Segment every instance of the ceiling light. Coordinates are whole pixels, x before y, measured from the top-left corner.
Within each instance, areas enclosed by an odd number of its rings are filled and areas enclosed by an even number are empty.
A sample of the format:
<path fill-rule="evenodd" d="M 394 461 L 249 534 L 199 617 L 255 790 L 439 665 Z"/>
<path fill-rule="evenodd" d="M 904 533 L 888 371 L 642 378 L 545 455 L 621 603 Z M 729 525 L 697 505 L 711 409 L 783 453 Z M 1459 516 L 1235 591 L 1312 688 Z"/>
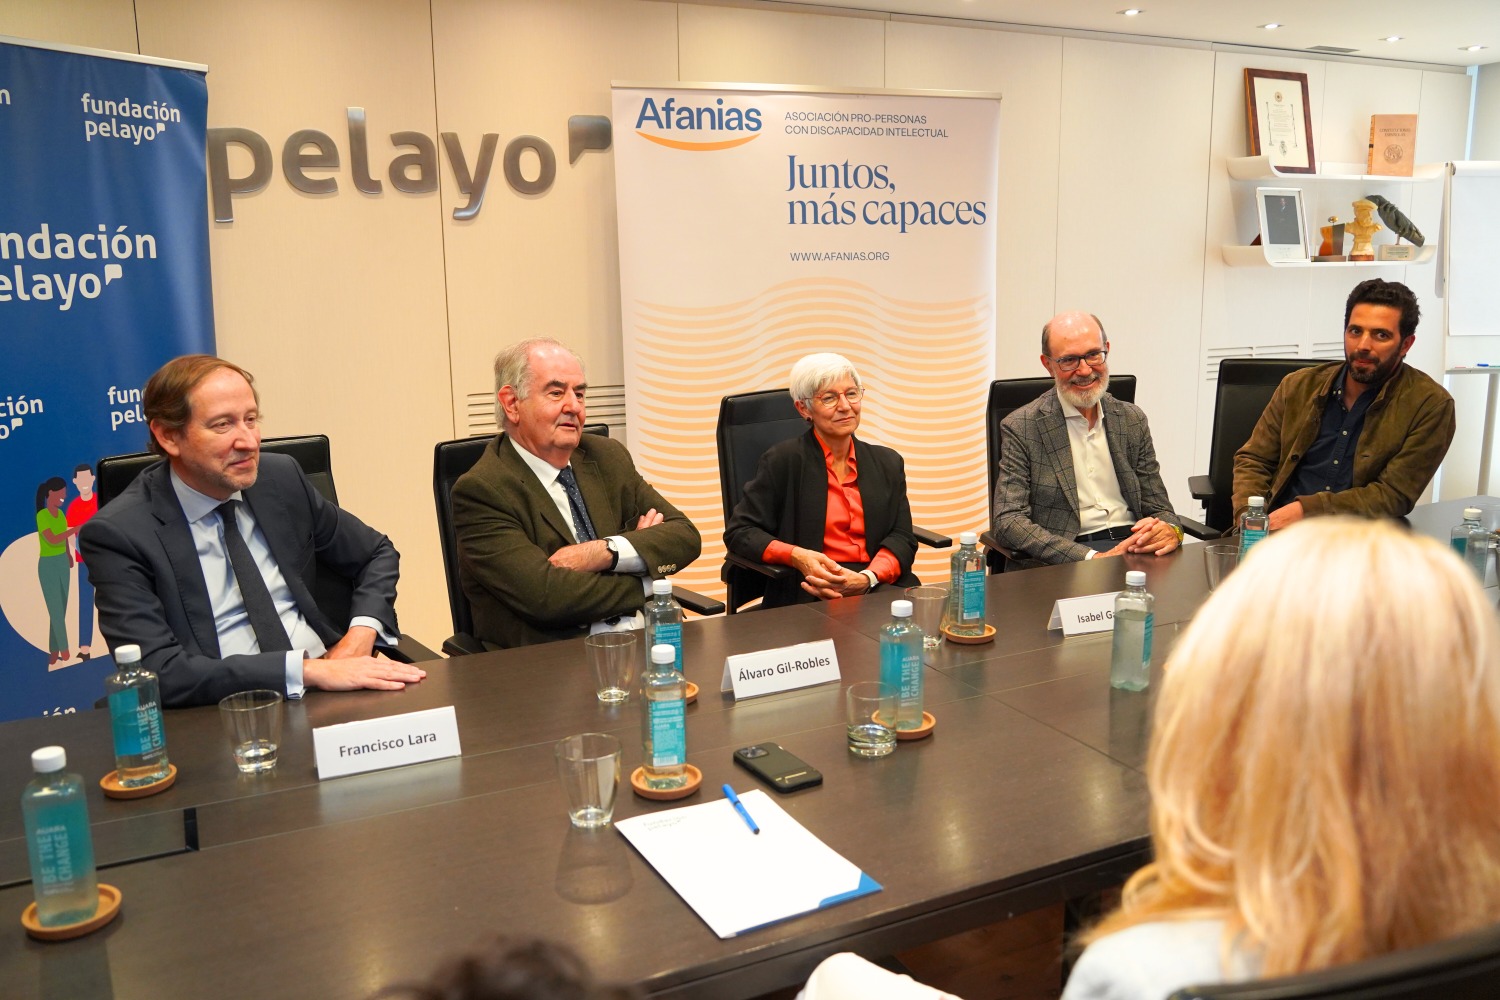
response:
<path fill-rule="evenodd" d="M 1139 8 L 1128 8 L 1117 12 L 1118 14 L 1130 17 L 1136 16 L 1144 12 L 1144 10 Z"/>
<path fill-rule="evenodd" d="M 1483 50 L 1487 48 L 1487 46 L 1480 44 L 1475 44 L 1460 49 L 1460 51 L 1465 51 L 1474 52 Z"/>
<path fill-rule="evenodd" d="M 1383 40 L 1386 42 L 1391 43 L 1398 42 L 1403 40 L 1402 36 L 1393 35 L 1391 36 L 1386 36 Z"/>
<path fill-rule="evenodd" d="M 1272 22 L 1258 26 L 1266 30 L 1274 30 L 1284 26 L 1282 23 L 1276 22 Z"/>

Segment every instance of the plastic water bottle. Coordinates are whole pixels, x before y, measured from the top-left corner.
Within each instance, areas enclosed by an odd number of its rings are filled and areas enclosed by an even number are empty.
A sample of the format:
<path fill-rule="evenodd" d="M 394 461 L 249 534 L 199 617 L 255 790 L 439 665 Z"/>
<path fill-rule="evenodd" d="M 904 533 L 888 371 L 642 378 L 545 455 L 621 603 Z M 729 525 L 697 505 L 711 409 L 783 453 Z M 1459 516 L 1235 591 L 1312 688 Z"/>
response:
<path fill-rule="evenodd" d="M 647 603 L 644 610 L 645 636 L 648 653 L 658 644 L 667 644 L 675 650 L 674 665 L 679 675 L 683 670 L 682 645 L 681 634 L 684 617 L 682 609 L 672 596 L 672 582 L 668 579 L 657 579 L 652 582 L 652 600 Z"/>
<path fill-rule="evenodd" d="M 148 785 L 165 779 L 169 772 L 157 675 L 142 666 L 140 646 L 132 644 L 119 646 L 113 650 L 117 671 L 105 678 L 119 783 L 127 788 Z"/>
<path fill-rule="evenodd" d="M 1476 573 L 1481 582 L 1485 582 L 1491 543 L 1490 534 L 1481 524 L 1482 510 L 1476 507 L 1468 507 L 1463 510 L 1463 521 L 1450 532 L 1451 544 L 1460 556 Z"/>
<path fill-rule="evenodd" d="M 960 548 L 951 556 L 950 569 L 949 616 L 948 630 L 953 634 L 963 636 L 982 636 L 985 631 L 985 571 L 982 557 L 977 548 L 977 533 L 969 531 L 960 534 Z"/>
<path fill-rule="evenodd" d="M 1240 547 L 1239 558 L 1242 562 L 1253 546 L 1266 537 L 1269 529 L 1268 517 L 1265 511 L 1265 501 L 1263 497 L 1251 496 L 1248 500 L 1249 508 L 1240 520 Z"/>
<path fill-rule="evenodd" d="M 1154 621 L 1154 597 L 1145 589 L 1146 575 L 1140 571 L 1129 571 L 1126 575 L 1126 589 L 1115 597 L 1110 682 L 1112 687 L 1130 691 L 1143 691 L 1149 683 Z"/>
<path fill-rule="evenodd" d="M 62 746 L 46 746 L 31 754 L 35 777 L 25 788 L 21 800 L 38 920 L 43 927 L 57 927 L 81 922 L 94 916 L 99 901 L 94 858 L 84 790 L 78 775 L 65 772 L 66 752 Z"/>
<path fill-rule="evenodd" d="M 923 700 L 922 633 L 912 620 L 913 608 L 911 600 L 894 600 L 891 605 L 892 620 L 881 629 L 879 644 L 880 660 L 880 680 L 896 692 L 895 720 L 892 728 L 903 731 L 918 729 L 923 725 Z"/>
<path fill-rule="evenodd" d="M 680 788 L 686 783 L 685 679 L 675 663 L 677 652 L 670 644 L 658 643 L 650 648 L 651 662 L 642 682 L 646 710 L 643 715 L 644 776 L 647 787 L 660 790 Z"/>

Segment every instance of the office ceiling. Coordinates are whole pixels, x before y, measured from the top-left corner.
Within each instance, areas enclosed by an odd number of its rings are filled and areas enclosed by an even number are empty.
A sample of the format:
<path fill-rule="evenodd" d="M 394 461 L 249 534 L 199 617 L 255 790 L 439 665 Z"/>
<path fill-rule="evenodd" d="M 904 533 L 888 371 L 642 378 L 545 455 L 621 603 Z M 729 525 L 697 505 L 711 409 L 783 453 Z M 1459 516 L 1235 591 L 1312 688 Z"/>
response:
<path fill-rule="evenodd" d="M 1500 0 L 1136 0 L 1143 12 L 1133 17 L 1117 13 L 1133 5 L 1122 0 L 815 0 L 820 5 L 1011 24 L 1096 31 L 1275 48 L 1298 52 L 1321 45 L 1350 50 L 1353 56 L 1461 66 L 1500 62 Z M 1260 27 L 1269 23 L 1283 23 L 1273 31 Z M 1485 45 L 1481 51 L 1467 51 L 1470 45 Z M 1401 41 L 1384 40 L 1397 35 Z"/>

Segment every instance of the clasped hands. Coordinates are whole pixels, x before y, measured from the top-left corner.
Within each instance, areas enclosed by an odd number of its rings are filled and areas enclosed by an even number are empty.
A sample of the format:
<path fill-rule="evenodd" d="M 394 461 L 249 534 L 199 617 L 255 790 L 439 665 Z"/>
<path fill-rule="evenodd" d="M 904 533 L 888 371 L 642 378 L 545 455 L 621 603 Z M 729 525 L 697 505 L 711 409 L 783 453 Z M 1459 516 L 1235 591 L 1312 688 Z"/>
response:
<path fill-rule="evenodd" d="M 826 600 L 863 594 L 870 589 L 869 578 L 863 574 L 845 568 L 822 552 L 796 547 L 790 555 L 792 566 L 803 575 L 802 589 L 818 598 Z"/>
<path fill-rule="evenodd" d="M 555 567 L 583 572 L 603 572 L 611 567 L 613 560 L 605 540 L 598 539 L 564 546 L 553 552 L 547 559 Z M 665 516 L 653 508 L 638 518 L 635 530 L 643 530 L 663 523 Z"/>
<path fill-rule="evenodd" d="M 1176 528 L 1167 522 L 1155 517 L 1145 517 L 1132 526 L 1130 535 L 1112 548 L 1098 553 L 1096 558 L 1134 554 L 1166 555 L 1179 547 L 1180 541 Z"/>

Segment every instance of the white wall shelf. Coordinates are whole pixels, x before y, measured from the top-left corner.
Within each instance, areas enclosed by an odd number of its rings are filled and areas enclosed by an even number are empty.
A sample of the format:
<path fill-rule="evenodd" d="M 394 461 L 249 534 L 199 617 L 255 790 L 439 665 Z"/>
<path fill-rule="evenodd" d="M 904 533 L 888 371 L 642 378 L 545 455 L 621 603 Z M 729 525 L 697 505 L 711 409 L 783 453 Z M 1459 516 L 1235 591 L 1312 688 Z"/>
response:
<path fill-rule="evenodd" d="M 1227 266 L 1236 268 L 1249 267 L 1294 268 L 1399 267 L 1429 263 L 1437 256 L 1437 243 L 1429 243 L 1418 249 L 1416 258 L 1406 261 L 1349 261 L 1315 262 L 1311 261 L 1271 262 L 1266 259 L 1263 246 L 1221 245 L 1222 258 Z"/>
<path fill-rule="evenodd" d="M 1411 177 L 1363 174 L 1359 172 L 1360 164 L 1326 163 L 1322 166 L 1334 170 L 1312 174 L 1283 172 L 1272 166 L 1268 155 L 1226 158 L 1228 173 L 1234 181 L 1274 181 L 1292 184 L 1322 182 L 1351 182 L 1408 184 L 1440 180 L 1443 174 L 1444 163 L 1417 164 Z M 1348 168 L 1348 173 L 1337 171 Z"/>

